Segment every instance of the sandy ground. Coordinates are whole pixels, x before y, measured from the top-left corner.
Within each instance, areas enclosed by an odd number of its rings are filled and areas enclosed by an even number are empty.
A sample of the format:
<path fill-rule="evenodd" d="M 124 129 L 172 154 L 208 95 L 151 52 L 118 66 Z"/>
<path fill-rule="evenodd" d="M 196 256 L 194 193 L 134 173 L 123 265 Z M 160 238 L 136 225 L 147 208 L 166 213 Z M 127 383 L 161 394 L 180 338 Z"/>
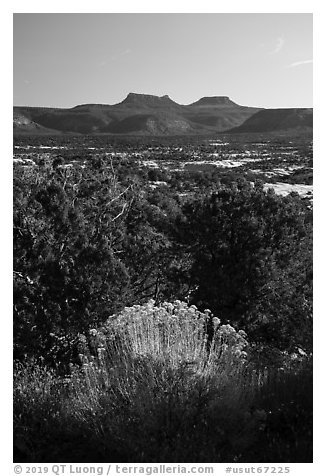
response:
<path fill-rule="evenodd" d="M 264 185 L 264 189 L 266 190 L 270 188 L 274 189 L 276 194 L 280 195 L 285 196 L 292 192 L 297 192 L 300 196 L 305 197 L 313 196 L 312 195 L 313 189 L 313 185 L 297 184 L 290 184 L 278 182 L 277 182 L 273 184 L 271 183 L 265 183 Z"/>

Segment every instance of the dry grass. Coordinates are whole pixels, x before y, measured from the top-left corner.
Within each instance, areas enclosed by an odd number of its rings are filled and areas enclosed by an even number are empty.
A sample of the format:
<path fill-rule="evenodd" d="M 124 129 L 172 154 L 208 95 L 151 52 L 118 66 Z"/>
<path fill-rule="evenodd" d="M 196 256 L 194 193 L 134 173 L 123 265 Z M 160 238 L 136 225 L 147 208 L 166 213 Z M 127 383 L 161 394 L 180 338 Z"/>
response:
<path fill-rule="evenodd" d="M 80 336 L 80 349 L 81 367 L 72 367 L 70 377 L 62 379 L 34 364 L 17 372 L 15 398 L 16 432 L 21 461 L 140 462 L 198 462 L 273 461 L 270 456 L 275 454 L 280 462 L 292 457 L 287 450 L 283 455 L 276 444 L 280 436 L 268 423 L 274 415 L 280 416 L 284 399 L 292 386 L 291 401 L 300 401 L 299 377 L 293 376 L 292 380 L 279 378 L 279 374 L 268 377 L 268 372 L 255 371 L 246 362 L 245 348 L 247 344 L 244 333 L 235 331 L 231 326 L 223 326 L 207 312 L 201 313 L 195 308 L 179 302 L 157 306 L 150 302 L 144 306 L 135 306 L 110 319 L 102 328 L 90 330 L 89 335 Z M 293 422 L 296 414 L 291 414 L 292 433 L 289 438 L 300 440 Z M 207 342 L 207 327 L 210 323 L 213 329 L 211 341 Z M 273 407 L 267 396 L 272 387 L 274 396 Z M 303 421 L 306 407 L 304 403 L 300 414 Z"/>

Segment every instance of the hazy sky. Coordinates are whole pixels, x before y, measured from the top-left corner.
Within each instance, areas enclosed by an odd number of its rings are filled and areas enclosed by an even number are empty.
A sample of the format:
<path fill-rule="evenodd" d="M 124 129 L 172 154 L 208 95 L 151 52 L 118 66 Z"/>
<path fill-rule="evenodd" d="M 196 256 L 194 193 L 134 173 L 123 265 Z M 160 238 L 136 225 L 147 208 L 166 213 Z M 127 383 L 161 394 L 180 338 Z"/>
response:
<path fill-rule="evenodd" d="M 312 14 L 302 13 L 233 14 L 211 13 L 194 14 L 132 13 L 128 14 L 36 13 L 16 13 L 14 19 L 14 105 L 69 107 L 85 103 L 114 104 L 123 100 L 129 92 L 163 95 L 167 94 L 179 104 L 189 104 L 204 96 L 214 96 L 225 95 L 241 105 L 268 107 L 312 107 Z"/>

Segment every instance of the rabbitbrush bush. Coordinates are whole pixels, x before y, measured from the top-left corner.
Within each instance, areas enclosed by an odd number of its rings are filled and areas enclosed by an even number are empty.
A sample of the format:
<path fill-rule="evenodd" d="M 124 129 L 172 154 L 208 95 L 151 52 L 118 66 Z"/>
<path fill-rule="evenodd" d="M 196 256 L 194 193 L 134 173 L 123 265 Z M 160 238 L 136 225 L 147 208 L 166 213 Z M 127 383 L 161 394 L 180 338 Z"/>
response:
<path fill-rule="evenodd" d="M 147 305 L 131 307 L 110 319 L 99 329 L 91 329 L 88 335 L 80 335 L 81 347 L 82 374 L 74 375 L 72 381 L 76 390 L 73 398 L 78 420 L 85 420 L 100 435 L 107 435 L 101 440 L 103 445 L 107 444 L 107 452 L 112 445 L 112 441 L 119 435 L 120 445 L 127 449 L 130 461 L 137 459 L 153 461 L 176 461 L 181 458 L 190 461 L 198 451 L 223 453 L 223 446 L 219 450 L 211 448 L 220 440 L 228 439 L 228 433 L 241 424 L 241 419 L 237 417 L 246 393 L 246 349 L 247 343 L 244 332 L 237 332 L 230 325 L 220 325 L 219 319 L 212 316 L 208 310 L 201 314 L 195 307 L 179 301 L 155 306 L 151 300 Z M 211 434 L 207 430 L 207 425 L 214 427 Z M 233 421 L 228 430 L 226 421 Z"/>
<path fill-rule="evenodd" d="M 208 309 L 203 314 L 194 306 L 188 306 L 185 302 L 163 303 L 156 307 L 152 299 L 145 305 L 138 305 L 125 309 L 119 314 L 110 318 L 100 329 L 91 329 L 88 337 L 81 335 L 82 349 L 81 358 L 86 365 L 95 360 L 102 368 L 104 360 L 106 365 L 128 366 L 136 359 L 149 358 L 157 362 L 162 362 L 174 369 L 184 365 L 191 365 L 192 369 L 197 372 L 211 371 L 212 367 L 221 362 L 232 365 L 237 364 L 247 357 L 244 350 L 247 345 L 246 336 L 243 331 L 236 332 L 234 328 L 229 325 L 222 325 L 217 317 L 212 316 Z M 212 329 L 210 339 L 208 330 L 209 325 Z"/>

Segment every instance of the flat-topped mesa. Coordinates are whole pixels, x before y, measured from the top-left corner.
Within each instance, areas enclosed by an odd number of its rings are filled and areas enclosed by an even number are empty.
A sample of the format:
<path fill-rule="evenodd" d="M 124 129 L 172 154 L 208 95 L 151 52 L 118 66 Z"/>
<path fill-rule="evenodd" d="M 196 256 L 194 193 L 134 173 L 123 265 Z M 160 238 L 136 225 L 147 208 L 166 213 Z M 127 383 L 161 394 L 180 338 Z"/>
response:
<path fill-rule="evenodd" d="M 135 104 L 140 105 L 151 106 L 174 105 L 178 106 L 179 105 L 172 100 L 168 95 L 160 96 L 146 94 L 134 93 L 129 93 L 125 99 L 119 105 L 125 104 L 129 104 L 133 105 Z"/>
<path fill-rule="evenodd" d="M 240 106 L 234 102 L 227 96 L 213 96 L 211 97 L 204 97 L 193 103 L 192 102 L 191 106 L 197 105 L 195 106 Z"/>

